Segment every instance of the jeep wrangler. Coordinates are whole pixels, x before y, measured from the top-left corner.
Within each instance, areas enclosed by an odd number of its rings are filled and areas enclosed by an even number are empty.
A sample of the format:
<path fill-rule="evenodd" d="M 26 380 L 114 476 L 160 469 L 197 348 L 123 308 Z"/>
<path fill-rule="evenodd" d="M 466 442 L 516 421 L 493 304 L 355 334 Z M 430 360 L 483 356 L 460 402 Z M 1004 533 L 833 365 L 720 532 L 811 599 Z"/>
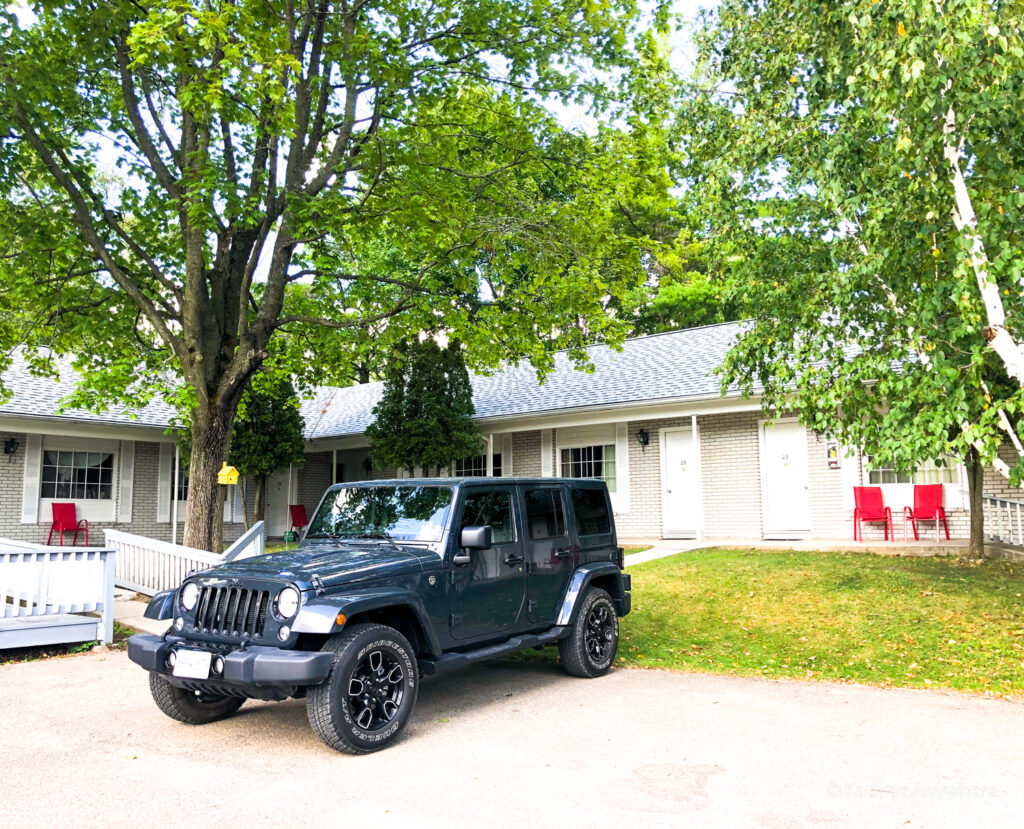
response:
<path fill-rule="evenodd" d="M 422 677 L 526 649 L 557 644 L 564 669 L 578 677 L 597 677 L 609 671 L 617 650 L 619 622 L 630 610 L 630 577 L 623 573 L 623 550 L 618 547 L 609 495 L 604 482 L 584 479 L 467 478 L 463 479 L 408 479 L 336 485 L 326 491 L 298 549 L 231 562 L 189 575 L 178 589 L 157 594 L 147 606 L 146 617 L 171 622 L 165 635 L 137 634 L 128 641 L 129 658 L 148 671 L 153 700 L 167 716 L 190 725 L 207 723 L 232 715 L 247 698 L 274 700 L 305 697 L 310 725 L 327 746 L 352 754 L 372 752 L 392 744 L 409 721 Z"/>

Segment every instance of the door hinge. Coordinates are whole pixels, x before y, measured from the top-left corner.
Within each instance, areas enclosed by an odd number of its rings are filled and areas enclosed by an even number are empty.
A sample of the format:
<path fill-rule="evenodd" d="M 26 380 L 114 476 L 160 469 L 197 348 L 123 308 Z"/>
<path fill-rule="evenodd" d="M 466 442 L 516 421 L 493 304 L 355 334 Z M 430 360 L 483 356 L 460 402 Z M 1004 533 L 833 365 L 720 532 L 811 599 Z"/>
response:
<path fill-rule="evenodd" d="M 450 614 L 450 627 L 455 627 L 462 624 L 464 618 L 464 614 Z"/>

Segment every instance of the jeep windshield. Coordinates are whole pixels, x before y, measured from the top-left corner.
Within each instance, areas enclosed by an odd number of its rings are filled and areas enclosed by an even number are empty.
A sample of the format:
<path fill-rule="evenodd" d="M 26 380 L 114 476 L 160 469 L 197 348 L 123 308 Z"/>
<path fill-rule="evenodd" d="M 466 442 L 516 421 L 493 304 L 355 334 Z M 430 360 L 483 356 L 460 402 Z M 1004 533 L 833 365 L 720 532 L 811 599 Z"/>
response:
<path fill-rule="evenodd" d="M 331 538 L 431 542 L 439 542 L 446 526 L 454 495 L 454 488 L 443 486 L 389 485 L 345 487 L 329 491 L 312 520 L 306 538 Z"/>

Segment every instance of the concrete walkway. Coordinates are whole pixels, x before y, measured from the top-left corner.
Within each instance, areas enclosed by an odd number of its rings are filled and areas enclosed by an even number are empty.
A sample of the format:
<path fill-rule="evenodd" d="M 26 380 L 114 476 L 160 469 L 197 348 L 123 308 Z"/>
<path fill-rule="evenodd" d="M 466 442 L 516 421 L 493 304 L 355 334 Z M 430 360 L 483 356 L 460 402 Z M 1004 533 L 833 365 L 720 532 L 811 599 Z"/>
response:
<path fill-rule="evenodd" d="M 145 674 L 119 651 L 0 666 L 0 717 L 10 738 L 0 741 L 0 795 L 5 829 L 46 826 L 137 828 L 159 817 L 168 825 L 346 827 L 351 825 L 453 827 L 482 822 L 493 829 L 528 826 L 649 827 L 943 827 L 1019 825 L 1024 803 L 1019 764 L 1024 748 L 1022 705 L 968 695 L 623 669 L 596 680 L 573 679 L 551 664 L 497 662 L 426 681 L 405 737 L 391 749 L 359 758 L 333 753 L 313 736 L 302 700 L 275 703 L 247 702 L 234 718 L 194 728 L 167 719 L 151 701 Z"/>

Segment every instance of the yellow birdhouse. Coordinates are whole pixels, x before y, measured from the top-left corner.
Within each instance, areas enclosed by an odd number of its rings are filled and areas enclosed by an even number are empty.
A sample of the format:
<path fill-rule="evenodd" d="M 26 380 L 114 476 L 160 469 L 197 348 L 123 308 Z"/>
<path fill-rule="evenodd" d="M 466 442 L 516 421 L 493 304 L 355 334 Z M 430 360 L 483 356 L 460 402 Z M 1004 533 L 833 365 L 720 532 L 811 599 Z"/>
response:
<path fill-rule="evenodd" d="M 218 484 L 225 485 L 234 485 L 238 483 L 239 478 L 239 474 L 236 468 L 232 466 L 229 466 L 225 461 L 218 473 Z"/>

